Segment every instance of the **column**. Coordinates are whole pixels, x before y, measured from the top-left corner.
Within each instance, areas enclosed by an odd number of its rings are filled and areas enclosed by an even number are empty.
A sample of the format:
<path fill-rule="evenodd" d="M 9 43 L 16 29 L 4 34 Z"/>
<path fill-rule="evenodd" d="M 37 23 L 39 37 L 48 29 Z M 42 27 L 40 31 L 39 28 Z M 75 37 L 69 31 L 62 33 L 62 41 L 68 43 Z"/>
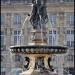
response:
<path fill-rule="evenodd" d="M 48 62 L 48 57 L 50 56 L 45 56 L 44 58 L 44 62 L 45 68 L 49 69 Z"/>
<path fill-rule="evenodd" d="M 59 12 L 58 19 L 58 45 L 63 46 L 64 46 L 65 37 L 64 32 L 65 32 L 64 25 L 64 13 L 63 12 Z"/>

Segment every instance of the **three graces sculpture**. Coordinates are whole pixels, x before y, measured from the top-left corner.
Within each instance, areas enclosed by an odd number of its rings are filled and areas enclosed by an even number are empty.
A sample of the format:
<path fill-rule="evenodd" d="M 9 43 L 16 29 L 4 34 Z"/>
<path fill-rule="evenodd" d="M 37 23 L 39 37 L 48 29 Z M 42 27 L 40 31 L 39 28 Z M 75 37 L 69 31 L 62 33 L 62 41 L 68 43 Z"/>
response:
<path fill-rule="evenodd" d="M 33 8 L 32 13 L 30 19 L 30 21 L 34 29 L 36 29 L 40 28 L 41 29 L 43 27 L 40 27 L 48 22 L 48 18 L 46 8 L 46 4 L 47 0 L 32 0 Z"/>

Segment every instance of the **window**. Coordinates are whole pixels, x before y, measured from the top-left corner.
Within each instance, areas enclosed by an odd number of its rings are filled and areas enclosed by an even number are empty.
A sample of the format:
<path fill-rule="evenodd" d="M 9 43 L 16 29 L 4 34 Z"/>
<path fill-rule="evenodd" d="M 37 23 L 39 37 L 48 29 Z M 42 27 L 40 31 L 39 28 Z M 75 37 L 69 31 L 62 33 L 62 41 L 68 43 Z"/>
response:
<path fill-rule="evenodd" d="M 1 31 L 1 46 L 4 46 L 4 31 Z"/>
<path fill-rule="evenodd" d="M 52 45 L 56 45 L 57 42 L 56 39 L 57 41 L 56 36 L 56 30 L 51 30 L 53 31 L 49 31 L 49 44 Z"/>
<path fill-rule="evenodd" d="M 74 47 L 74 30 L 69 30 L 68 28 L 66 38 L 67 42 L 67 46 L 70 47 Z"/>
<path fill-rule="evenodd" d="M 17 45 L 21 40 L 20 31 L 14 31 L 14 45 Z"/>
<path fill-rule="evenodd" d="M 19 14 L 15 14 L 13 17 L 13 24 L 16 25 L 21 25 L 21 16 Z"/>
<path fill-rule="evenodd" d="M 4 71 L 0 73 L 2 74 L 0 75 L 5 75 L 5 71 Z"/>
<path fill-rule="evenodd" d="M 70 47 L 70 41 L 67 41 L 67 46 Z"/>
<path fill-rule="evenodd" d="M 67 41 L 67 46 L 70 47 L 74 47 L 74 41 Z"/>
<path fill-rule="evenodd" d="M 53 33 L 56 34 L 56 32 L 57 31 L 53 30 Z M 49 31 L 49 34 L 52 34 L 52 31 Z"/>
<path fill-rule="evenodd" d="M 74 30 L 72 30 L 68 29 L 66 33 L 68 34 L 66 35 L 72 35 L 70 36 L 74 35 Z"/>
<path fill-rule="evenodd" d="M 56 15 L 49 15 L 49 21 L 52 26 L 54 25 L 55 27 L 56 23 Z"/>
<path fill-rule="evenodd" d="M 53 30 L 53 33 L 56 34 L 56 32 L 57 31 Z"/>
<path fill-rule="evenodd" d="M 74 47 L 74 41 L 71 41 L 71 47 Z"/>
<path fill-rule="evenodd" d="M 4 25 L 5 19 L 4 15 L 2 13 L 1 18 L 1 25 Z"/>
<path fill-rule="evenodd" d="M 52 43 L 52 36 L 49 36 L 49 43 L 53 44 Z"/>
<path fill-rule="evenodd" d="M 73 59 L 74 55 L 70 55 L 70 53 L 67 58 L 68 61 L 73 61 Z"/>
<path fill-rule="evenodd" d="M 49 34 L 52 34 L 52 31 L 49 31 Z"/>
<path fill-rule="evenodd" d="M 74 15 L 72 14 L 67 13 L 66 16 L 66 24 L 72 26 L 74 25 Z"/>
<path fill-rule="evenodd" d="M 67 30 L 67 34 L 70 34 L 70 30 Z"/>
<path fill-rule="evenodd" d="M 6 13 L 6 16 L 11 16 L 11 13 Z"/>
<path fill-rule="evenodd" d="M 19 55 L 15 55 L 15 61 L 17 61 L 21 62 L 22 57 Z"/>
<path fill-rule="evenodd" d="M 74 30 L 71 30 L 71 34 L 75 35 L 74 34 Z"/>
<path fill-rule="evenodd" d="M 4 31 L 1 31 L 0 38 L 1 36 L 1 42 L 0 40 L 1 45 L 1 49 L 2 51 L 6 50 L 5 39 Z"/>

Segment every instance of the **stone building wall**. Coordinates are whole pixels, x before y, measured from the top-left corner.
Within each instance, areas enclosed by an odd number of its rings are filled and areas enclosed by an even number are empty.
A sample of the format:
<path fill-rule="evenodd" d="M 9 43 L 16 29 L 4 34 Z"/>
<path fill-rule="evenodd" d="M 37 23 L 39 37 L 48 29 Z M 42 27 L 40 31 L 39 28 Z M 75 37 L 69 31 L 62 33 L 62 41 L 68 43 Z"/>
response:
<path fill-rule="evenodd" d="M 13 34 L 14 30 L 19 30 L 19 31 L 23 30 L 23 35 L 21 43 L 22 41 L 22 45 L 27 45 L 30 40 L 31 42 L 29 34 L 30 34 L 30 32 L 31 26 L 29 22 L 29 17 L 25 23 L 24 27 L 23 28 L 22 30 L 22 26 L 25 19 L 26 18 L 28 13 L 31 13 L 32 9 L 31 5 L 29 4 L 2 4 L 1 7 L 1 15 L 2 13 L 5 17 L 5 21 L 3 25 L 1 25 L 1 31 L 4 31 L 4 35 L 5 37 L 4 42 L 4 46 L 0 49 L 2 49 L 1 51 L 3 56 L 4 57 L 1 66 L 2 64 L 1 69 L 3 73 L 5 70 L 6 74 L 1 74 L 4 75 L 8 75 L 8 74 L 10 75 L 10 72 L 12 68 L 13 66 L 14 68 L 11 57 L 10 54 L 11 56 L 10 50 L 10 46 L 14 45 Z M 74 8 L 73 3 L 63 3 L 49 4 L 48 2 L 47 9 L 48 15 L 51 14 L 56 14 L 57 16 L 57 23 L 56 25 L 51 27 L 49 22 L 47 25 L 48 31 L 48 33 L 51 29 L 55 29 L 57 33 L 56 36 L 58 37 L 57 40 L 57 45 L 62 45 L 62 46 L 66 45 L 66 41 L 65 37 L 66 39 L 66 34 L 65 34 L 68 28 L 69 29 L 73 30 L 73 28 L 75 26 L 69 26 L 65 24 L 66 19 L 65 21 L 64 17 L 65 19 L 65 14 L 69 12 L 72 13 L 74 12 Z M 13 22 L 13 18 L 14 14 L 19 14 L 21 17 L 21 24 L 19 25 L 14 25 Z M 73 69 L 74 65 L 74 58 L 73 61 L 68 61 L 65 59 L 62 61 L 67 63 L 64 63 L 64 67 L 66 68 L 68 67 L 72 67 Z M 55 60 L 53 61 L 53 65 L 54 63 L 55 67 L 57 67 L 56 65 L 58 64 L 58 66 L 60 65 L 56 62 L 58 61 L 58 58 L 56 58 L 57 57 L 56 55 Z M 72 47 L 68 48 L 68 52 L 71 53 L 72 53 L 73 56 L 74 54 L 73 50 L 74 51 L 73 47 L 71 48 Z M 64 58 L 68 56 L 69 55 L 64 55 Z M 59 73 L 58 73 L 59 75 L 61 74 Z M 59 60 L 61 59 L 60 57 Z M 61 61 L 60 62 L 61 64 Z"/>

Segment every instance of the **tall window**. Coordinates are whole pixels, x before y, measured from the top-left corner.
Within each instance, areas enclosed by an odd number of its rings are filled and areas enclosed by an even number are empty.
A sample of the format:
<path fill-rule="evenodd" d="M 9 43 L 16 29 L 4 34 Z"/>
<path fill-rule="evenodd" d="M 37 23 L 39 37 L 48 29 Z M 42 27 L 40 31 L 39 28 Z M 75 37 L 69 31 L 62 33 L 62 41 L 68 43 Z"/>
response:
<path fill-rule="evenodd" d="M 1 25 L 4 25 L 5 19 L 4 15 L 2 13 L 1 18 Z"/>
<path fill-rule="evenodd" d="M 56 30 L 51 30 L 53 31 L 49 31 L 49 44 L 52 45 L 56 45 L 57 41 L 56 40 Z"/>
<path fill-rule="evenodd" d="M 71 47 L 74 47 L 74 41 L 71 41 Z"/>
<path fill-rule="evenodd" d="M 55 26 L 56 24 L 56 15 L 49 15 L 49 19 L 50 25 Z"/>
<path fill-rule="evenodd" d="M 67 46 L 70 47 L 74 47 L 74 30 L 67 30 L 66 41 L 67 39 Z"/>
<path fill-rule="evenodd" d="M 4 46 L 4 31 L 1 31 L 1 46 Z"/>
<path fill-rule="evenodd" d="M 13 24 L 16 25 L 21 25 L 21 16 L 19 14 L 15 14 L 13 17 Z"/>
<path fill-rule="evenodd" d="M 66 19 L 64 20 L 66 20 L 66 24 L 72 26 L 74 25 L 74 14 L 67 13 L 66 15 Z"/>
<path fill-rule="evenodd" d="M 69 54 L 67 58 L 68 61 L 73 61 L 74 55 Z"/>
<path fill-rule="evenodd" d="M 14 45 L 18 45 L 16 44 L 20 43 L 21 40 L 20 31 L 14 31 Z"/>
<path fill-rule="evenodd" d="M 70 47 L 74 47 L 74 41 L 67 41 L 67 46 Z"/>

